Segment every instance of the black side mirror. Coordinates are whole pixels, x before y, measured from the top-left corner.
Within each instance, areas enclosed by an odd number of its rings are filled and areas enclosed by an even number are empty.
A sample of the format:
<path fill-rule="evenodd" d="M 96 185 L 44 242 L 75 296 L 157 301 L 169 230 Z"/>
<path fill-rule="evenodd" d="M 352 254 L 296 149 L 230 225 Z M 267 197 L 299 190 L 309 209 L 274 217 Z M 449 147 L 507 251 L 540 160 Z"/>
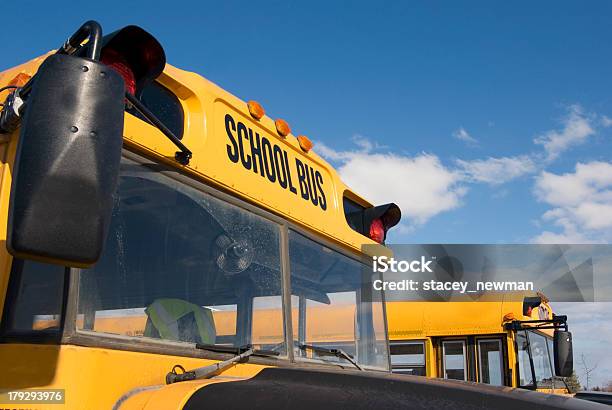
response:
<path fill-rule="evenodd" d="M 108 229 L 118 177 L 122 145 L 125 99 L 125 86 L 122 77 L 114 70 L 95 60 L 63 54 L 55 54 L 45 59 L 33 80 L 21 126 L 13 176 L 9 215 L 7 248 L 14 257 L 78 267 L 89 267 L 99 259 Z"/>
<path fill-rule="evenodd" d="M 571 332 L 565 331 L 555 330 L 553 340 L 554 358 L 555 374 L 560 377 L 570 377 L 573 372 L 573 359 L 572 336 Z"/>

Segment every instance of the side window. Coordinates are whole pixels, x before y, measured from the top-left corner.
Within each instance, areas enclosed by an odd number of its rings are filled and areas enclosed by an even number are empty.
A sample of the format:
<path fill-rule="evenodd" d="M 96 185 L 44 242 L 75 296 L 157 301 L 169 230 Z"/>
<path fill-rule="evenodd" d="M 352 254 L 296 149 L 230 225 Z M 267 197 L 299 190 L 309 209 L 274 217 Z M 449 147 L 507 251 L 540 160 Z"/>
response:
<path fill-rule="evenodd" d="M 282 320 L 279 231 L 278 225 L 249 211 L 219 199 L 129 160 L 122 160 L 117 203 L 113 211 L 109 233 L 101 260 L 91 269 L 82 271 L 80 275 L 77 328 L 82 331 L 194 343 L 240 346 L 251 343 L 285 352 Z"/>
<path fill-rule="evenodd" d="M 140 101 L 180 139 L 182 139 L 184 128 L 184 112 L 181 104 L 177 96 L 158 82 L 153 82 L 142 90 L 139 97 Z M 145 119 L 135 109 L 130 109 L 127 111 L 138 118 Z"/>
<path fill-rule="evenodd" d="M 417 341 L 413 342 L 391 342 L 390 347 L 392 368 L 395 373 L 409 374 L 413 375 L 426 376 L 425 342 L 421 341 Z"/>
<path fill-rule="evenodd" d="M 63 311 L 64 287 L 66 276 L 66 269 L 61 266 L 14 259 L 9 284 L 2 322 L 2 331 L 3 335 L 58 333 L 61 328 Z"/>
<path fill-rule="evenodd" d="M 490 339 L 484 340 L 482 339 L 477 341 L 478 352 L 479 381 L 483 383 L 501 386 L 504 384 L 504 371 L 502 351 L 502 342 L 498 339 Z"/>
<path fill-rule="evenodd" d="M 365 208 L 352 200 L 344 196 L 343 199 L 343 206 L 346 220 L 350 227 L 354 230 L 358 232 L 363 232 L 363 222 L 361 218 L 361 213 Z"/>
<path fill-rule="evenodd" d="M 444 378 L 448 379 L 463 380 L 467 380 L 466 351 L 466 343 L 462 340 L 442 341 L 443 359 L 443 370 Z"/>

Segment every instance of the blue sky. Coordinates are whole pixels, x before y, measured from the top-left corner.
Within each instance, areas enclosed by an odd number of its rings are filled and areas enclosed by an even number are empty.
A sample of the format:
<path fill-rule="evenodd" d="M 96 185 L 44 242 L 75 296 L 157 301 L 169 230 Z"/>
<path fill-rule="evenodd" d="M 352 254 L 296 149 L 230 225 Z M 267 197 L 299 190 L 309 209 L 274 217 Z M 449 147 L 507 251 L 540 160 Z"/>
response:
<path fill-rule="evenodd" d="M 389 236 L 393 242 L 446 243 L 611 242 L 612 235 L 612 3 L 604 1 L 580 2 L 385 2 L 382 6 L 371 2 L 187 2 L 173 1 L 170 9 L 147 3 L 105 1 L 100 4 L 20 1 L 3 5 L 4 16 L 18 16 L 27 11 L 27 18 L 4 18 L 1 69 L 10 67 L 56 47 L 86 19 L 98 19 L 107 33 L 126 24 L 137 24 L 153 33 L 164 44 L 170 64 L 199 73 L 240 97 L 260 101 L 271 116 L 286 118 L 297 133 L 308 135 L 318 143 L 315 149 L 338 167 L 344 179 L 373 201 L 397 201 L 404 212 L 403 225 Z M 610 312 L 609 305 L 597 305 L 600 313 Z"/>

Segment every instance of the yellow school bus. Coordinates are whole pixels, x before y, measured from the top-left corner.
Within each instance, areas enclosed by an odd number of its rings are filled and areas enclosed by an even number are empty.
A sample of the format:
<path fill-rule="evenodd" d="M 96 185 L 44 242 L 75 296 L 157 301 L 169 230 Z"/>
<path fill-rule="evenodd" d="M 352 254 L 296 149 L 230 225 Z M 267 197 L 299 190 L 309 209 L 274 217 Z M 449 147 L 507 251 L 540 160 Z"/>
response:
<path fill-rule="evenodd" d="M 393 204 L 375 206 L 343 184 L 335 170 L 319 156 L 306 136 L 293 133 L 285 120 L 268 116 L 257 101 L 245 102 L 197 74 L 166 65 L 164 50 L 154 37 L 139 27 L 129 26 L 103 37 L 100 24 L 89 20 L 57 50 L 0 73 L 0 161 L 0 408 L 141 409 L 266 408 L 431 408 L 458 408 L 518 406 L 529 408 L 584 408 L 581 401 L 565 402 L 532 392 L 521 393 L 391 374 L 384 296 L 375 294 L 362 245 L 374 245 L 387 252 L 383 245 L 387 230 L 400 221 L 400 210 Z"/>
<path fill-rule="evenodd" d="M 387 307 L 392 368 L 395 373 L 409 374 L 439 378 L 471 381 L 493 385 L 517 387 L 559 394 L 569 394 L 564 379 L 555 376 L 553 335 L 555 329 L 567 329 L 566 317 L 555 315 L 547 298 L 542 294 L 527 295 L 520 293 L 508 293 L 487 301 L 469 302 L 388 302 Z"/>

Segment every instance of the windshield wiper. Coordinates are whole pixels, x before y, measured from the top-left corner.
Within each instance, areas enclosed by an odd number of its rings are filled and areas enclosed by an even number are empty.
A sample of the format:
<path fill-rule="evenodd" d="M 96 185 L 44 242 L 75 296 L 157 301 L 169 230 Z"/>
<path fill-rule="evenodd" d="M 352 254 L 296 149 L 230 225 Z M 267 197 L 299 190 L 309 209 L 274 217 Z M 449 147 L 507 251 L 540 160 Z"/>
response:
<path fill-rule="evenodd" d="M 280 352 L 266 350 L 254 349 L 252 345 L 246 345 L 237 347 L 207 344 L 196 344 L 196 348 L 209 351 L 223 353 L 234 353 L 235 356 L 227 360 L 219 362 L 206 366 L 187 371 L 180 365 L 175 365 L 172 369 L 166 376 L 166 384 L 170 384 L 190 380 L 209 378 L 218 374 L 240 361 L 244 360 L 250 356 L 261 356 L 263 357 L 278 356 Z"/>
<path fill-rule="evenodd" d="M 279 356 L 280 352 L 272 350 L 254 349 L 253 348 L 253 345 L 249 344 L 238 346 L 219 345 L 213 344 L 203 344 L 197 343 L 196 348 L 198 349 L 221 353 L 232 353 L 236 355 L 242 354 L 250 349 L 253 349 L 253 357 L 254 356 L 270 357 L 271 356 Z"/>
<path fill-rule="evenodd" d="M 357 363 L 354 359 L 353 356 L 338 348 L 326 348 L 312 345 L 304 344 L 299 344 L 298 347 L 302 350 L 311 350 L 315 352 L 322 353 L 335 356 L 335 357 L 342 358 L 348 361 L 352 364 L 358 369 L 364 371 Z"/>

